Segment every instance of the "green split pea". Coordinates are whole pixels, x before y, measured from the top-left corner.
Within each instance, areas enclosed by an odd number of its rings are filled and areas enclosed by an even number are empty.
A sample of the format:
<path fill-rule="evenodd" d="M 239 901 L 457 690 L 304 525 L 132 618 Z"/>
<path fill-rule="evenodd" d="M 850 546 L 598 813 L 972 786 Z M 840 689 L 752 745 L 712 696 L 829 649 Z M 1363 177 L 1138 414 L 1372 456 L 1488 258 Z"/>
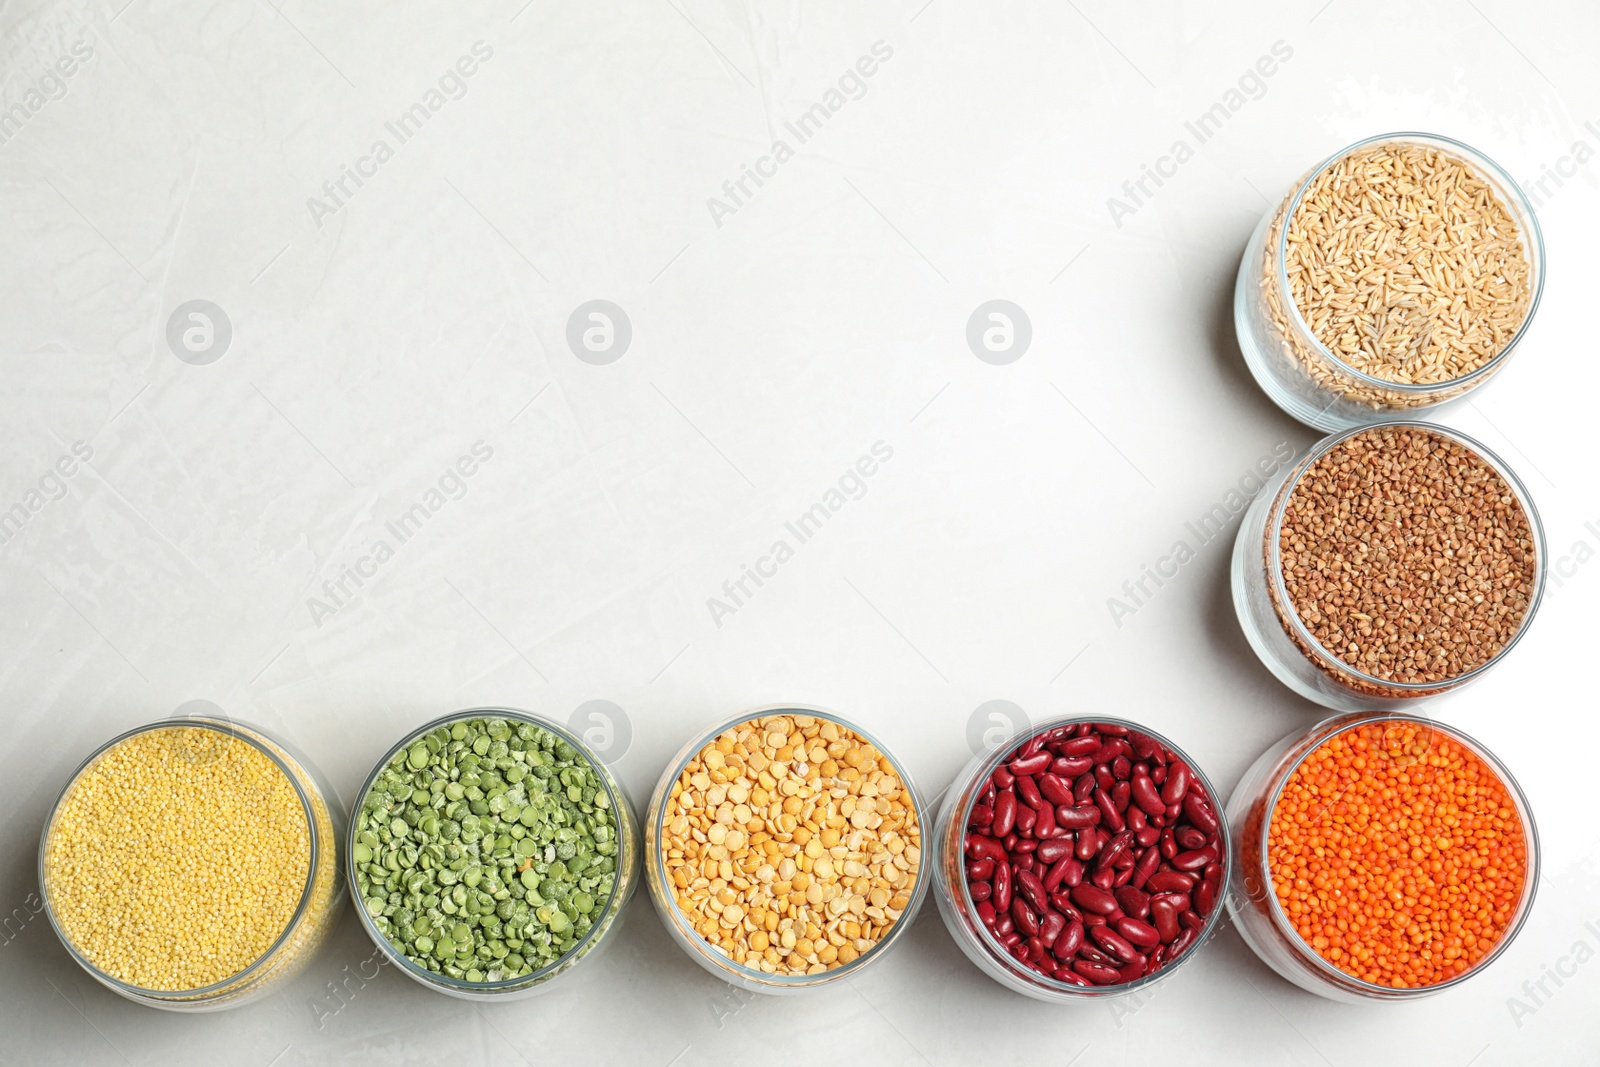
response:
<path fill-rule="evenodd" d="M 495 718 L 462 720 L 433 729 L 401 749 L 379 773 L 360 805 L 353 849 L 358 894 L 378 930 L 413 963 L 432 972 L 467 982 L 496 982 L 528 975 L 561 959 L 582 941 L 608 902 L 617 878 L 618 828 L 608 791 L 595 767 L 561 737 L 535 725 Z"/>

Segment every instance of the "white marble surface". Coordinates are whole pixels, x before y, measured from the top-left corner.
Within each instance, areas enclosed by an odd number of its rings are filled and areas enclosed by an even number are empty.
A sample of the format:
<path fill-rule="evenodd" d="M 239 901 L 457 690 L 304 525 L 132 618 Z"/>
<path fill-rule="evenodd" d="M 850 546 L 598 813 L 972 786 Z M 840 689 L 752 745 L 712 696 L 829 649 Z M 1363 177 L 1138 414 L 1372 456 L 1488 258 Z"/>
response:
<path fill-rule="evenodd" d="M 1599 10 L 1572 2 L 1022 4 L 809 5 L 723 2 L 375 4 L 20 1 L 0 9 L 0 107 L 17 106 L 0 149 L 0 512 L 22 503 L 28 519 L 1 547 L 0 915 L 29 907 L 39 824 L 72 765 L 110 734 L 202 698 L 292 737 L 348 796 L 398 732 L 449 709 L 501 702 L 564 717 L 591 699 L 625 708 L 632 742 L 617 765 L 639 802 L 689 733 L 743 707 L 790 699 L 832 706 L 878 731 L 931 794 L 966 760 L 969 719 L 983 701 L 1009 699 L 1034 716 L 1095 709 L 1143 720 L 1187 747 L 1225 791 L 1265 745 L 1319 717 L 1254 662 L 1233 619 L 1220 540 L 1119 627 L 1105 604 L 1265 455 L 1316 436 L 1274 410 L 1247 376 L 1233 341 L 1229 291 L 1250 227 L 1305 167 L 1345 143 L 1385 129 L 1430 129 L 1473 143 L 1523 179 L 1570 172 L 1541 199 L 1550 277 L 1535 330 L 1507 373 L 1445 420 L 1483 438 L 1524 474 L 1571 571 L 1509 663 L 1438 711 L 1497 750 L 1524 781 L 1540 820 L 1547 876 L 1532 921 L 1501 962 L 1459 990 L 1409 1007 L 1339 1007 L 1281 982 L 1227 929 L 1145 1004 L 1051 1010 L 1008 994 L 961 958 L 930 905 L 896 954 L 848 985 L 801 1000 L 744 1000 L 690 964 L 637 897 L 619 946 L 587 976 L 534 1001 L 479 1010 L 382 973 L 330 1015 L 326 991 L 372 953 L 353 918 L 284 994 L 233 1013 L 183 1018 L 123 1003 L 75 969 L 41 918 L 0 941 L 0 1063 L 712 1063 L 717 1062 L 1161 1062 L 1331 1065 L 1586 1063 L 1600 1044 L 1600 835 L 1595 828 L 1593 659 L 1600 507 L 1587 415 L 1600 388 L 1591 334 L 1600 218 Z M 880 440 L 893 456 L 735 612 L 716 619 L 707 605 Z M 979 361 L 964 341 L 968 315 L 992 298 L 1026 309 L 1032 346 L 1005 367 Z M 577 359 L 565 341 L 568 316 L 594 298 L 626 310 L 632 343 L 606 366 Z M 225 310 L 233 338 L 213 363 L 179 360 L 165 338 L 174 309 L 199 298 Z M 493 455 L 403 544 L 385 531 L 480 441 Z M 1196 151 L 1136 212 L 1115 219 L 1106 202 L 1184 138 Z M 326 613 L 308 601 L 358 564 L 373 577 Z M 1202 146 L 1184 123 L 1230 100 L 1241 105 Z M 804 142 L 787 128 L 816 103 L 839 105 Z M 92 457 L 59 483 L 49 470 L 80 441 Z M 769 177 L 733 202 L 722 188 L 758 164 Z M 387 126 L 421 102 L 427 123 L 404 140 Z M 1534 1003 L 1526 986 L 1557 966 L 1571 974 Z M 1278 46 L 1271 78 L 1240 80 Z M 383 539 L 393 558 L 360 562 Z"/>

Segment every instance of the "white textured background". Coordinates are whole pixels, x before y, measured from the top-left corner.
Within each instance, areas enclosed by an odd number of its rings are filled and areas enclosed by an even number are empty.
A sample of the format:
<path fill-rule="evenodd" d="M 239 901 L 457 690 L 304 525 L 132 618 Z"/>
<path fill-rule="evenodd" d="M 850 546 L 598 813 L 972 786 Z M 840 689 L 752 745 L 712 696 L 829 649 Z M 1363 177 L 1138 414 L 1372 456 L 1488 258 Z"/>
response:
<path fill-rule="evenodd" d="M 0 916 L 29 913 L 39 825 L 71 767 L 104 738 L 198 698 L 284 733 L 314 757 L 346 797 L 401 731 L 452 708 L 499 701 L 563 718 L 590 699 L 623 707 L 633 739 L 618 766 L 639 804 L 689 734 L 740 708 L 785 699 L 830 705 L 878 732 L 931 795 L 964 763 L 973 709 L 1006 698 L 1034 716 L 1090 709 L 1140 719 L 1185 745 L 1225 792 L 1268 743 L 1319 718 L 1255 663 L 1232 617 L 1224 542 L 1214 542 L 1120 628 L 1105 604 L 1275 446 L 1313 441 L 1254 388 L 1233 343 L 1230 296 L 1238 256 L 1254 222 L 1314 160 L 1369 133 L 1417 127 L 1465 139 L 1527 181 L 1558 165 L 1572 175 L 1542 199 L 1550 278 L 1535 329 L 1504 375 L 1446 419 L 1500 451 L 1525 477 L 1571 573 L 1508 664 L 1438 711 L 1489 744 L 1521 777 L 1538 815 L 1547 873 L 1531 923 L 1503 960 L 1459 990 L 1412 1006 L 1338 1007 L 1281 982 L 1227 929 L 1144 1003 L 1050 1009 L 1005 993 L 958 954 L 929 903 L 905 945 L 859 980 L 802 1000 L 748 1000 L 698 970 L 667 939 L 642 892 L 612 953 L 545 997 L 484 1010 L 432 994 L 388 971 L 363 987 L 348 978 L 373 951 L 353 918 L 283 995 L 229 1014 L 182 1018 L 123 1003 L 74 968 L 42 917 L 9 926 L 0 942 L 0 1061 L 7 1063 L 698 1063 L 836 1058 L 858 1063 L 1145 1062 L 1303 1064 L 1593 1062 L 1600 1039 L 1600 873 L 1595 868 L 1593 670 L 1600 514 L 1591 438 L 1600 151 L 1599 12 L 1588 3 L 1436 2 L 873 4 L 847 15 L 761 0 L 419 4 L 19 2 L 0 7 L 0 109 L 20 105 L 0 149 L 0 512 L 21 503 L 28 521 L 1 545 Z M 894 456 L 755 596 L 717 626 L 705 604 L 880 439 Z M 494 455 L 350 601 L 318 626 L 307 604 L 479 440 Z M 1156 195 L 1117 226 L 1106 205 L 1281 40 L 1293 53 Z M 992 297 L 1015 301 L 1032 319 L 1033 346 L 1009 367 L 980 363 L 963 339 L 971 310 Z M 564 341 L 572 309 L 598 297 L 625 308 L 634 338 L 615 364 L 582 363 Z M 192 298 L 223 307 L 235 331 L 223 359 L 195 367 L 168 350 L 167 317 Z M 783 131 L 879 40 L 893 57 L 803 146 Z M 481 40 L 493 54 L 405 145 L 384 129 Z M 719 227 L 705 203 L 781 136 L 795 157 Z M 306 202 L 384 138 L 394 153 L 338 211 L 316 220 Z M 60 490 L 49 468 L 81 440 L 94 455 Z M 93 55 L 58 83 L 49 73 L 80 41 Z"/>

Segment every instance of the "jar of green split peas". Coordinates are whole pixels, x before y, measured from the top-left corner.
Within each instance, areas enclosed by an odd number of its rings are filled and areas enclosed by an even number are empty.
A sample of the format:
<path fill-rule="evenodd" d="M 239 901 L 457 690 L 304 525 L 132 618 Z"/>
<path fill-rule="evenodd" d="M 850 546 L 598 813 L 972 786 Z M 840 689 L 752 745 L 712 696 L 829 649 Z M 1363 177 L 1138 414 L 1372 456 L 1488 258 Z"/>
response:
<path fill-rule="evenodd" d="M 639 838 L 633 807 L 610 769 L 581 739 L 552 721 L 508 708 L 475 708 L 448 715 L 407 734 L 379 760 L 361 790 L 347 849 L 349 876 L 364 929 L 397 970 L 431 989 L 464 999 L 505 1000 L 534 995 L 615 940 L 620 918 L 637 885 Z"/>
<path fill-rule="evenodd" d="M 51 924 L 73 958 L 103 985 L 135 1002 L 176 1011 L 211 1011 L 237 1007 L 276 989 L 304 965 L 332 928 L 344 892 L 335 851 L 343 829 L 343 811 L 318 770 L 287 743 L 256 726 L 199 715 L 156 722 L 126 732 L 101 746 L 76 770 L 48 816 L 38 855 L 42 896 Z"/>

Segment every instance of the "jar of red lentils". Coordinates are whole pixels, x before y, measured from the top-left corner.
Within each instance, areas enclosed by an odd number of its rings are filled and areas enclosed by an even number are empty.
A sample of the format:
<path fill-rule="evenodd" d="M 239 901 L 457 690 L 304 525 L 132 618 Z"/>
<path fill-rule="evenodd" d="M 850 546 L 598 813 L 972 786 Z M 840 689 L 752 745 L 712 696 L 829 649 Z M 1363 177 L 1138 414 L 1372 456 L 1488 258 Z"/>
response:
<path fill-rule="evenodd" d="M 831 711 L 803 705 L 773 705 L 744 712 L 689 742 L 672 760 L 654 792 L 646 818 L 646 875 L 654 905 L 673 940 L 700 966 L 733 985 L 761 994 L 796 994 L 849 977 L 882 960 L 908 930 L 928 889 L 922 855 L 926 808 L 907 771 L 872 734 Z"/>
<path fill-rule="evenodd" d="M 1431 423 L 1396 421 L 1361 427 L 1327 437 L 1260 491 L 1242 519 L 1232 558 L 1232 594 L 1241 629 L 1262 663 L 1284 684 L 1304 698 L 1336 711 L 1399 709 L 1458 690 L 1502 662 L 1526 633 L 1541 601 L 1548 570 L 1543 526 L 1527 488 L 1503 460 L 1466 434 Z"/>
<path fill-rule="evenodd" d="M 951 935 L 970 960 L 993 979 L 1017 993 L 1054 1003 L 1096 1001 L 1146 990 L 1194 956 L 1219 926 L 1231 852 L 1229 829 L 1211 784 L 1193 761 L 1166 738 L 1137 724 L 1116 718 L 1075 716 L 1034 724 L 969 762 L 946 793 L 935 834 L 935 881 L 938 906 Z"/>
<path fill-rule="evenodd" d="M 1244 941 L 1282 977 L 1319 996 L 1351 1003 L 1416 999 L 1449 989 L 1485 969 L 1510 945 L 1530 913 L 1539 876 L 1539 844 L 1531 807 L 1511 773 L 1487 749 L 1460 731 L 1414 715 L 1383 712 L 1341 715 L 1282 739 L 1249 768 L 1228 802 L 1227 816 L 1236 829 L 1233 883 L 1227 898 L 1228 909 Z"/>
<path fill-rule="evenodd" d="M 125 732 L 102 745 L 75 770 L 47 818 L 39 853 L 41 895 L 51 924 L 72 958 L 100 983 L 134 1002 L 174 1011 L 212 1011 L 238 1007 L 276 990 L 302 969 L 333 929 L 346 887 L 335 853 L 346 819 L 336 795 L 315 765 L 289 743 L 260 727 L 219 716 L 200 715 L 159 721 Z"/>

